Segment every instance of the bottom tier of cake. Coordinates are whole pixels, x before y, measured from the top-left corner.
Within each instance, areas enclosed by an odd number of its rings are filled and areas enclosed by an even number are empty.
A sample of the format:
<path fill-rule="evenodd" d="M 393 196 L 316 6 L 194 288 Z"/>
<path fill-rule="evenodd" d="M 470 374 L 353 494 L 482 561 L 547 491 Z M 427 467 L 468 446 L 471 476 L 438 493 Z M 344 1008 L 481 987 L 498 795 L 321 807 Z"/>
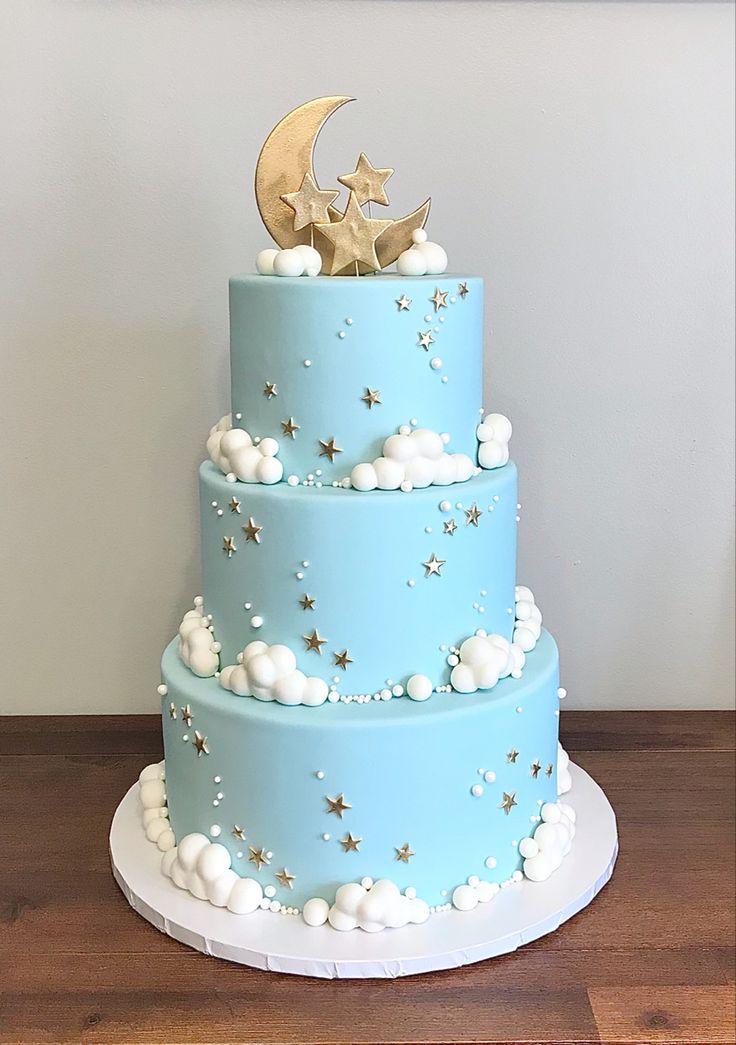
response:
<path fill-rule="evenodd" d="M 195 832 L 228 849 L 235 874 L 256 880 L 268 895 L 298 909 L 317 897 L 332 903 L 339 886 L 366 878 L 391 880 L 400 890 L 411 889 L 430 906 L 448 904 L 456 888 L 474 876 L 489 882 L 504 883 L 524 864 L 520 843 L 537 830 L 542 805 L 557 801 L 558 653 L 552 637 L 545 631 L 518 679 L 506 678 L 492 690 L 468 695 L 442 691 L 421 704 L 404 698 L 362 703 L 286 707 L 223 691 L 216 679 L 197 679 L 179 659 L 174 641 L 166 650 L 162 661 L 166 804 L 176 842 Z"/>

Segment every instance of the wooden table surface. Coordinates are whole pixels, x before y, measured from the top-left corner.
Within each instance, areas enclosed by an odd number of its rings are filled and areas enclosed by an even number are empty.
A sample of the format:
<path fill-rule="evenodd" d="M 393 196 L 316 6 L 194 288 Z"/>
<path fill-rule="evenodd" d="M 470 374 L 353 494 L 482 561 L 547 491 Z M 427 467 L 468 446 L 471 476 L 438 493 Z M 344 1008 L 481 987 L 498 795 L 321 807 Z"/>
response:
<path fill-rule="evenodd" d="M 613 878 L 594 903 L 553 934 L 509 955 L 466 968 L 393 981 L 323 981 L 263 973 L 209 958 L 159 933 L 129 908 L 110 873 L 106 839 L 113 810 L 144 764 L 161 757 L 159 717 L 7 718 L 0 725 L 0 1043 L 105 1043 L 312 1043 L 627 1042 L 733 1042 L 736 1038 L 734 1007 L 734 718 L 727 712 L 563 713 L 563 740 L 574 758 L 604 787 L 619 817 L 621 851 Z"/>

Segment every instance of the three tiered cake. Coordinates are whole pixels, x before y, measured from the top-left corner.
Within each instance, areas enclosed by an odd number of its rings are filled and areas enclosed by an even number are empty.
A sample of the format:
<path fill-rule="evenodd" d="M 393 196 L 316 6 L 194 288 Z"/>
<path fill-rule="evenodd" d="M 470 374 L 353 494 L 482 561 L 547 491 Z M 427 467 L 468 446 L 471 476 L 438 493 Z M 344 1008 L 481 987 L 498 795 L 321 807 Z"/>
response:
<path fill-rule="evenodd" d="M 530 590 L 516 584 L 515 559 L 519 511 L 516 468 L 509 458 L 510 422 L 481 408 L 483 287 L 480 277 L 448 272 L 445 251 L 422 232 L 430 201 L 402 220 L 377 220 L 370 204 L 385 205 L 389 168 L 374 168 L 362 154 L 355 171 L 338 179 L 349 190 L 344 212 L 333 207 L 338 191 L 318 188 L 312 165 L 312 146 L 323 121 L 349 98 L 318 98 L 285 117 L 266 141 L 256 171 L 256 193 L 263 220 L 281 248 L 260 253 L 256 272 L 230 281 L 231 412 L 212 428 L 207 443 L 209 458 L 200 468 L 202 589 L 163 656 L 161 684 L 165 761 L 141 772 L 139 791 L 146 837 L 161 851 L 161 872 L 175 887 L 237 916 L 290 915 L 309 931 L 400 929 L 453 909 L 466 918 L 508 886 L 536 889 L 561 865 L 575 834 L 575 812 L 560 796 L 571 787 L 567 756 L 558 744 L 559 701 L 558 654 Z"/>

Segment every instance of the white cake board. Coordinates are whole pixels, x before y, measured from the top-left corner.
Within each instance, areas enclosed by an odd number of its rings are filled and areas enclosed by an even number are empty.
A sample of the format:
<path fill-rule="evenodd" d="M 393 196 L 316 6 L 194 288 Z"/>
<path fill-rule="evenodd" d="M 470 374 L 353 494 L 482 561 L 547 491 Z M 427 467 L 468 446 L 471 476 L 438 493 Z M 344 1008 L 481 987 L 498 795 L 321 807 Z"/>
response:
<path fill-rule="evenodd" d="M 576 833 L 572 849 L 559 869 L 543 884 L 526 881 L 511 885 L 471 912 L 450 911 L 431 916 L 425 924 L 371 934 L 358 929 L 342 934 L 329 926 L 309 927 L 297 916 L 284 916 L 265 911 L 240 916 L 196 898 L 175 886 L 160 870 L 162 854 L 144 835 L 136 783 L 125 795 L 114 816 L 109 837 L 113 874 L 131 906 L 154 926 L 175 939 L 207 954 L 264 970 L 324 978 L 391 978 L 461 966 L 504 954 L 553 931 L 591 902 L 611 877 L 618 850 L 615 815 L 603 791 L 582 769 L 571 764 L 573 788 L 564 798 L 576 809 Z"/>

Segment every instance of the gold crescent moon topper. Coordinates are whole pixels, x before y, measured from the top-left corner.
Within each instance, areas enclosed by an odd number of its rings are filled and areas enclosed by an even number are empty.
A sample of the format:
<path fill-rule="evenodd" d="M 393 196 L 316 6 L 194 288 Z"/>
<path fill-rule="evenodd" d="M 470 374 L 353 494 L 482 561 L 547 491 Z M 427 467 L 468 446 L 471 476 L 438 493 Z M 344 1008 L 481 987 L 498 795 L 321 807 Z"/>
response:
<path fill-rule="evenodd" d="M 324 124 L 337 109 L 354 99 L 347 96 L 326 96 L 306 102 L 284 116 L 269 134 L 261 149 L 255 172 L 255 196 L 260 215 L 268 231 L 280 248 L 285 249 L 304 244 L 316 247 L 322 259 L 322 273 L 330 275 L 360 275 L 387 267 L 412 245 L 412 233 L 426 224 L 431 202 L 429 198 L 411 213 L 397 219 L 374 217 L 370 205 L 388 206 L 386 184 L 395 172 L 391 167 L 374 168 L 363 151 L 359 155 L 354 171 L 336 177 L 337 182 L 348 190 L 348 200 L 343 212 L 333 205 L 341 190 L 335 187 L 323 188 L 318 185 L 313 166 L 314 145 Z"/>

